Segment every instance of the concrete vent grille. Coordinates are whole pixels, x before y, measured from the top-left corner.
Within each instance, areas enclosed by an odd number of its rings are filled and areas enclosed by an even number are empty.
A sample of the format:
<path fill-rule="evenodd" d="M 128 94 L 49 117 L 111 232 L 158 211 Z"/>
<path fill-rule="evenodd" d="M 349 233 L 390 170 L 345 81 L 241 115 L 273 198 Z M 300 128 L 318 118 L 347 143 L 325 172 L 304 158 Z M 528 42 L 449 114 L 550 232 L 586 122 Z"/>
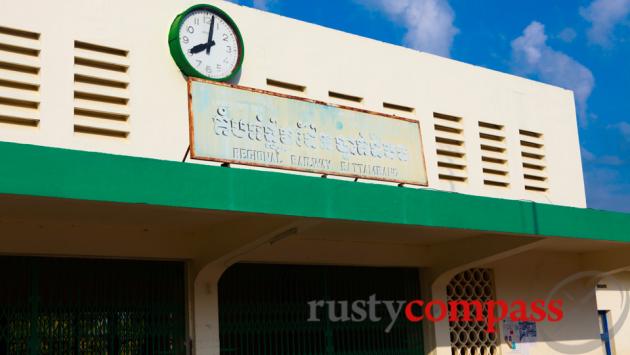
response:
<path fill-rule="evenodd" d="M 383 107 L 390 110 L 403 112 L 406 113 L 413 113 L 415 112 L 415 108 L 407 106 L 396 104 L 385 102 L 383 102 Z"/>
<path fill-rule="evenodd" d="M 440 180 L 452 182 L 467 182 L 467 170 L 463 124 L 462 118 L 438 113 L 434 113 L 434 125 L 438 171 L 438 175 Z"/>
<path fill-rule="evenodd" d="M 544 147 L 544 138 L 541 133 L 524 130 L 520 130 L 520 141 L 524 181 L 526 190 L 536 192 L 545 192 L 549 189 L 547 172 L 546 159 Z"/>
<path fill-rule="evenodd" d="M 130 117 L 129 110 L 129 66 L 128 51 L 75 40 L 74 54 L 74 131 L 77 133 L 118 138 L 126 138 L 129 134 L 128 122 Z"/>
<path fill-rule="evenodd" d="M 329 97 L 344 101 L 348 101 L 358 103 L 362 103 L 364 99 L 361 97 L 343 93 L 333 91 L 329 91 L 328 93 Z"/>
<path fill-rule="evenodd" d="M 499 355 L 497 332 L 490 334 L 487 330 L 487 321 L 476 322 L 477 310 L 475 306 L 471 307 L 471 316 L 474 321 L 463 321 L 464 313 L 463 306 L 459 305 L 457 309 L 458 314 L 457 317 L 460 321 L 449 321 L 449 329 L 452 355 Z M 483 319 L 487 320 L 488 316 L 488 309 L 486 302 L 495 299 L 493 272 L 489 269 L 476 268 L 467 270 L 454 276 L 447 286 L 447 293 L 448 301 L 480 301 L 482 304 Z M 451 317 L 449 306 L 449 320 Z"/>
<path fill-rule="evenodd" d="M 266 82 L 267 85 L 275 88 L 279 88 L 287 90 L 294 91 L 302 93 L 306 91 L 306 86 L 301 85 L 282 81 L 271 79 L 267 79 Z"/>
<path fill-rule="evenodd" d="M 40 34 L 19 29 L 0 26 L 0 124 L 6 124 L 23 126 L 38 127 L 40 120 L 39 114 L 40 98 Z"/>
<path fill-rule="evenodd" d="M 505 126 L 486 122 L 478 122 L 482 165 L 483 180 L 484 185 L 498 187 L 506 188 L 510 186 L 509 177 L 506 140 L 504 130 Z"/>

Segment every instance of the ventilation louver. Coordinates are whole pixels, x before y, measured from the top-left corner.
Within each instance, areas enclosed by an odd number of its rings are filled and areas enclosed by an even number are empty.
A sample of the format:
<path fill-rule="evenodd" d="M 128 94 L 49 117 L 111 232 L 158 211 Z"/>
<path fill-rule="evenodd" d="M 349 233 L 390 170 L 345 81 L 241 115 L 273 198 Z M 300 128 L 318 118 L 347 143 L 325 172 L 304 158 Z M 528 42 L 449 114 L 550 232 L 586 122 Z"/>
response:
<path fill-rule="evenodd" d="M 37 127 L 40 121 L 39 111 L 40 101 L 40 34 L 23 30 L 0 26 L 0 124 L 6 124 Z"/>
<path fill-rule="evenodd" d="M 439 179 L 446 181 L 463 182 L 467 182 L 467 170 L 462 118 L 438 113 L 434 113 L 434 123 L 438 173 Z"/>
<path fill-rule="evenodd" d="M 520 136 L 521 153 L 523 164 L 523 174 L 525 185 L 525 190 L 536 192 L 545 192 L 549 189 L 543 137 L 542 133 L 524 130 L 519 130 Z"/>
<path fill-rule="evenodd" d="M 279 88 L 298 92 L 302 92 L 302 93 L 306 91 L 306 86 L 301 85 L 272 79 L 267 79 L 266 81 L 267 85 L 275 88 Z"/>
<path fill-rule="evenodd" d="M 507 152 L 506 140 L 504 130 L 504 126 L 496 124 L 484 122 L 479 122 L 479 131 L 482 165 L 483 181 L 484 185 L 499 187 L 510 187 Z"/>
<path fill-rule="evenodd" d="M 447 296 L 449 302 L 466 301 L 470 302 L 477 301 L 481 302 L 483 306 L 481 310 L 482 312 L 484 321 L 463 321 L 464 315 L 464 309 L 460 304 L 457 308 L 457 318 L 461 321 L 449 321 L 449 326 L 451 346 L 451 353 L 454 355 L 499 355 L 499 350 L 497 332 L 491 333 L 487 331 L 488 307 L 486 302 L 495 300 L 494 281 L 492 271 L 489 269 L 476 268 L 467 270 L 454 276 L 447 286 Z M 478 309 L 472 306 L 470 315 L 472 319 L 476 319 Z M 450 309 L 449 311 L 449 319 L 451 318 Z"/>
<path fill-rule="evenodd" d="M 129 79 L 128 72 L 129 68 L 128 51 L 79 41 L 75 41 L 74 74 L 74 131 L 79 133 L 119 138 L 126 138 L 129 134 L 128 122 L 129 118 Z"/>

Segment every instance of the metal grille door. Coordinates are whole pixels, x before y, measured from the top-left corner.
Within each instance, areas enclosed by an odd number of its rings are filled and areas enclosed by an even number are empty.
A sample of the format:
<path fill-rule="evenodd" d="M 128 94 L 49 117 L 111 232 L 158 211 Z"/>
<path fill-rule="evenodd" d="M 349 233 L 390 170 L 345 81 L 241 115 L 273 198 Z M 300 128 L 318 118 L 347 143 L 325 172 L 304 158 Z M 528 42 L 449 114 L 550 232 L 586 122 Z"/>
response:
<path fill-rule="evenodd" d="M 100 355 L 185 354 L 185 317 L 184 264 L 175 262 L 154 262 L 22 257 L 0 257 L 0 354 Z"/>
<path fill-rule="evenodd" d="M 255 264 L 237 264 L 226 271 L 219 283 L 219 303 L 221 354 L 230 355 L 369 355 L 385 354 L 392 355 L 423 354 L 422 329 L 421 324 L 408 322 L 402 313 L 389 334 L 385 332 L 389 319 L 383 307 L 377 309 L 381 322 L 331 322 L 324 315 L 319 322 L 308 322 L 309 314 L 308 302 L 314 300 L 367 300 L 371 294 L 382 300 L 408 300 L 419 299 L 419 277 L 416 269 L 265 265 Z"/>

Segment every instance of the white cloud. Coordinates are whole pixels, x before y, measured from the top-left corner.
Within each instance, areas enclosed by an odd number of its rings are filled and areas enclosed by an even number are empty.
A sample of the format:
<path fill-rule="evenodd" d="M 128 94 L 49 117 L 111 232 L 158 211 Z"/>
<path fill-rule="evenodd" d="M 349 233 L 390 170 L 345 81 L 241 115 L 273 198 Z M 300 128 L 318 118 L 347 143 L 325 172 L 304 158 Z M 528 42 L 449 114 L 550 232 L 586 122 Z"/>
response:
<path fill-rule="evenodd" d="M 630 212 L 630 184 L 626 183 L 617 171 L 606 167 L 599 168 L 587 168 L 585 172 L 586 187 L 588 207 L 592 208 L 618 211 L 623 212 Z"/>
<path fill-rule="evenodd" d="M 620 134 L 629 142 L 630 142 L 630 123 L 622 121 L 616 124 L 610 125 L 609 124 L 608 128 L 613 128 L 619 131 Z"/>
<path fill-rule="evenodd" d="M 575 96 L 578 114 L 584 127 L 587 122 L 587 102 L 595 84 L 594 76 L 588 68 L 564 53 L 553 49 L 547 43 L 544 25 L 535 21 L 525 28 L 522 35 L 511 42 L 512 50 L 512 66 L 515 73 L 521 75 L 533 76 L 545 82 L 572 90 Z"/>
<path fill-rule="evenodd" d="M 616 25 L 623 21 L 630 12 L 630 0 L 594 0 L 587 8 L 580 8 L 580 13 L 582 17 L 591 23 L 591 27 L 588 31 L 588 37 L 591 42 L 608 48 L 611 44 L 611 39 L 612 33 Z"/>
<path fill-rule="evenodd" d="M 363 0 L 365 1 L 355 0 L 366 6 L 374 6 L 380 9 L 393 19 L 402 23 L 407 30 L 404 40 L 405 45 L 412 48 L 446 57 L 450 57 L 450 51 L 454 37 L 459 31 L 454 25 L 454 21 L 455 15 L 447 0 Z"/>
<path fill-rule="evenodd" d="M 252 5 L 256 8 L 263 10 L 268 11 L 270 6 L 275 2 L 278 0 L 253 0 Z M 242 4 L 245 2 L 242 0 L 226 0 L 237 4 Z"/>
<path fill-rule="evenodd" d="M 269 10 L 269 6 L 272 1 L 268 0 L 254 0 L 253 2 L 253 6 L 256 8 L 263 10 Z"/>
<path fill-rule="evenodd" d="M 603 165 L 614 166 L 620 166 L 624 165 L 624 161 L 618 156 L 612 155 L 604 155 L 598 158 L 598 163 Z"/>
<path fill-rule="evenodd" d="M 558 34 L 558 38 L 567 43 L 572 43 L 575 39 L 577 37 L 577 33 L 574 29 L 570 28 L 565 28 Z"/>
<path fill-rule="evenodd" d="M 598 156 L 585 148 L 581 146 L 581 154 L 583 161 L 587 162 L 594 166 L 596 165 L 615 166 L 621 166 L 625 164 L 624 160 L 620 157 L 615 155 L 606 155 Z"/>
<path fill-rule="evenodd" d="M 612 155 L 606 155 L 598 156 L 583 147 L 581 149 L 584 165 L 585 179 L 588 207 L 592 208 L 630 212 L 630 185 L 619 172 L 619 168 L 628 163 L 618 156 Z"/>
<path fill-rule="evenodd" d="M 583 147 L 581 147 L 581 155 L 583 160 L 588 161 L 594 161 L 596 158 L 595 154 Z"/>

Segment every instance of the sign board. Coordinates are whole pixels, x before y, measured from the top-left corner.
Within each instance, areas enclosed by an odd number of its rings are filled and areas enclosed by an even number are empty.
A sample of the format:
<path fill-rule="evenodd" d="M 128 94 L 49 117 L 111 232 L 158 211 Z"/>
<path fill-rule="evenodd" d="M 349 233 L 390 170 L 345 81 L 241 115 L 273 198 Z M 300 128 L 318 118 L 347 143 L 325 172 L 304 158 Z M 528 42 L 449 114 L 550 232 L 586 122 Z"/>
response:
<path fill-rule="evenodd" d="M 191 158 L 196 159 L 351 177 L 420 185 L 427 185 L 427 180 L 421 141 L 419 123 L 413 120 L 350 108 L 249 88 L 189 78 L 189 99 Z"/>

